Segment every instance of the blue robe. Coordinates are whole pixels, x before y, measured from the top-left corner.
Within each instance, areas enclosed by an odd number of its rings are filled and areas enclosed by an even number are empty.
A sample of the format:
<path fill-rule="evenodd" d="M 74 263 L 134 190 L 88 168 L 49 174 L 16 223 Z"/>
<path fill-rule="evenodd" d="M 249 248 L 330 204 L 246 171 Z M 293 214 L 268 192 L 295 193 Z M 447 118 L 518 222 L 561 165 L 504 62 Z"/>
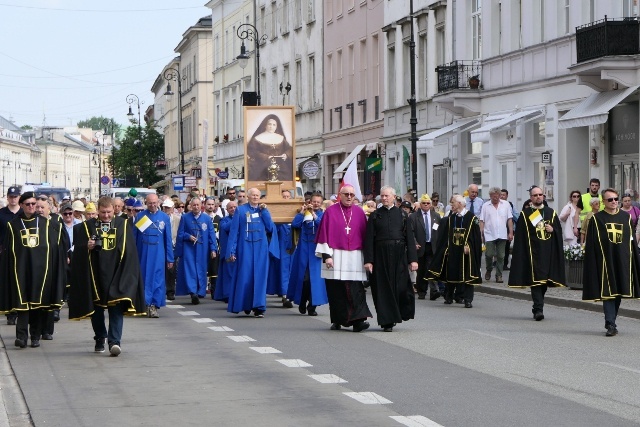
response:
<path fill-rule="evenodd" d="M 291 262 L 293 249 L 293 245 L 291 233 L 291 224 L 278 224 L 277 229 L 279 248 L 279 258 L 272 255 L 269 258 L 269 276 L 267 284 L 267 289 L 266 294 L 271 295 L 286 296 L 289 283 L 289 278 L 291 271 Z"/>
<path fill-rule="evenodd" d="M 316 247 L 315 238 L 324 211 L 320 210 L 316 211 L 317 219 L 310 221 L 304 221 L 304 213 L 297 214 L 292 223 L 292 228 L 296 229 L 300 229 L 300 236 L 299 241 L 293 256 L 291 273 L 289 283 L 289 289 L 287 294 L 287 298 L 300 306 L 303 287 L 303 282 L 307 268 L 309 274 L 311 297 L 312 305 L 317 306 L 327 304 L 328 300 L 325 281 L 321 276 L 322 258 L 316 257 L 315 252 Z"/>
<path fill-rule="evenodd" d="M 228 246 L 229 234 L 233 216 L 226 216 L 221 219 L 219 223 L 220 260 L 219 261 L 218 276 L 214 293 L 214 300 L 228 302 L 230 290 L 233 288 L 236 272 L 236 262 L 227 262 L 226 251 Z"/>
<path fill-rule="evenodd" d="M 176 295 L 185 295 L 196 294 L 200 297 L 205 297 L 208 283 L 207 271 L 211 252 L 217 251 L 215 231 L 211 218 L 206 214 L 200 214 L 197 219 L 193 213 L 190 212 L 182 216 L 179 226 L 176 242 L 175 256 L 180 258 L 177 273 Z M 191 241 L 191 236 L 197 236 L 197 242 Z"/>
<path fill-rule="evenodd" d="M 266 289 L 269 266 L 269 253 L 279 257 L 279 251 L 276 227 L 268 210 L 251 207 L 249 203 L 238 207 L 234 214 L 230 228 L 228 245 L 225 258 L 236 257 L 236 277 L 234 287 L 230 289 L 228 307 L 228 312 L 237 313 L 244 311 L 259 310 L 264 311 L 266 307 Z M 268 240 L 268 234 L 271 234 L 271 241 Z"/>
<path fill-rule="evenodd" d="M 137 226 L 134 226 L 134 234 L 140 262 L 140 267 L 145 290 L 145 299 L 148 306 L 153 305 L 157 307 L 162 307 L 166 305 L 166 294 L 165 269 L 166 263 L 174 263 L 171 227 L 171 222 L 168 215 L 160 211 L 153 214 L 149 210 L 145 210 L 136 215 L 134 225 L 145 215 L 153 222 L 143 233 Z"/>

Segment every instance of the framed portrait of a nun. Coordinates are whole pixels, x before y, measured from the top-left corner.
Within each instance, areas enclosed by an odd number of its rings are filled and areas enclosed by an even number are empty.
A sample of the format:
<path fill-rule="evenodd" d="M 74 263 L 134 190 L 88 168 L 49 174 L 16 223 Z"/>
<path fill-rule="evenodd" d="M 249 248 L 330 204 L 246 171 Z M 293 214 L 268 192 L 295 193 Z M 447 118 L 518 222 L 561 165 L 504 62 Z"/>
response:
<path fill-rule="evenodd" d="M 245 167 L 245 178 L 247 182 L 247 188 L 256 187 L 264 189 L 264 183 L 275 177 L 277 181 L 283 181 L 283 189 L 295 189 L 295 119 L 293 106 L 258 106 L 256 107 L 244 107 Z"/>

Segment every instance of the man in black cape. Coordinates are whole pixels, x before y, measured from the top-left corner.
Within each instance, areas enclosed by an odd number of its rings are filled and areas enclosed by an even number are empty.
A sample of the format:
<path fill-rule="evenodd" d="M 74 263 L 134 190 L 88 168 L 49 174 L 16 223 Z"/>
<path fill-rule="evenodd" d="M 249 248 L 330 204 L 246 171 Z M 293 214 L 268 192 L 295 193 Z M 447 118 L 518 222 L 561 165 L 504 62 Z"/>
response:
<path fill-rule="evenodd" d="M 583 291 L 582 299 L 590 301 L 603 301 L 603 308 L 605 319 L 606 336 L 614 336 L 618 333 L 616 319 L 620 303 L 622 298 L 640 298 L 640 281 L 639 262 L 630 215 L 618 208 L 619 195 L 615 189 L 607 189 L 602 193 L 605 209 L 595 214 L 589 222 L 585 248 Z"/>
<path fill-rule="evenodd" d="M 461 195 L 453 195 L 451 203 L 450 215 L 439 222 L 437 248 L 428 270 L 428 280 L 438 280 L 446 282 L 445 289 L 445 304 L 453 304 L 454 290 L 456 286 L 462 286 L 465 308 L 471 308 L 474 295 L 474 286 L 482 283 L 480 268 L 482 249 L 482 243 L 479 222 L 478 218 L 466 209 L 466 201 Z"/>
<path fill-rule="evenodd" d="M 370 214 L 367 226 L 364 249 L 364 267 L 371 274 L 370 281 L 373 299 L 376 310 L 378 323 L 385 332 L 391 332 L 396 323 L 413 319 L 415 314 L 415 300 L 409 274 L 409 267 L 413 272 L 418 269 L 415 241 L 408 215 L 402 209 L 395 206 L 395 190 L 391 187 L 386 186 L 381 188 L 380 195 L 383 206 Z"/>
<path fill-rule="evenodd" d="M 69 319 L 76 320 L 91 317 L 92 326 L 94 331 L 95 352 L 104 352 L 105 337 L 107 338 L 111 356 L 118 356 L 121 351 L 120 345 L 124 315 L 142 315 L 146 314 L 144 292 L 134 237 L 130 220 L 114 216 L 113 199 L 109 197 L 101 197 L 98 202 L 98 217 L 74 226 L 74 252 L 71 264 L 71 284 L 69 294 Z M 109 314 L 109 332 L 105 327 L 104 311 L 106 307 Z"/>
<path fill-rule="evenodd" d="M 8 223 L 4 243 L 5 252 L 2 257 L 0 285 L 0 312 L 17 311 L 16 336 L 15 347 L 26 348 L 28 335 L 31 337 L 31 347 L 39 347 L 43 328 L 49 312 L 62 307 L 66 257 L 65 249 L 68 245 L 65 241 L 65 234 L 59 222 L 47 219 L 36 214 L 36 195 L 32 192 L 26 192 L 20 196 L 19 202 L 22 209 L 19 215 Z"/>
<path fill-rule="evenodd" d="M 544 196 L 541 188 L 533 185 L 529 190 L 532 205 L 523 208 L 517 223 L 512 256 L 512 264 L 510 272 L 508 286 L 520 288 L 530 287 L 533 303 L 533 318 L 537 321 L 543 320 L 544 296 L 548 287 L 565 287 L 565 275 L 563 241 L 561 225 L 556 212 L 551 208 L 544 205 Z"/>

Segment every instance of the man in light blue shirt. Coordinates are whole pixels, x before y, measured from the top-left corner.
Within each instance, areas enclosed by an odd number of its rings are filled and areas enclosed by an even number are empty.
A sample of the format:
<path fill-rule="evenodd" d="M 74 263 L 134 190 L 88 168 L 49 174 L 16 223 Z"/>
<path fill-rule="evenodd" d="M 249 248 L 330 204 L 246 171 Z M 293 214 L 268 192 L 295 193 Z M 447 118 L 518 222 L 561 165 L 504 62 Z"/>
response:
<path fill-rule="evenodd" d="M 468 187 L 468 191 L 469 195 L 466 199 L 466 206 L 467 210 L 477 217 L 480 218 L 481 211 L 483 206 L 484 202 L 482 198 L 478 197 L 479 192 L 477 184 L 470 184 Z"/>

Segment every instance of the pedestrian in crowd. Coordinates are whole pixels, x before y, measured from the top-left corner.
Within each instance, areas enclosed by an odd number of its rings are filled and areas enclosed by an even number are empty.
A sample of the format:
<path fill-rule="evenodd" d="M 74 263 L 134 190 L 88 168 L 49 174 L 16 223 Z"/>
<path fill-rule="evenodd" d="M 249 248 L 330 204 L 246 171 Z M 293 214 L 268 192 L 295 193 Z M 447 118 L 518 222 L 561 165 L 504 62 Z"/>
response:
<path fill-rule="evenodd" d="M 226 256 L 228 245 L 230 231 L 233 217 L 237 208 L 237 201 L 230 201 L 227 205 L 227 215 L 220 220 L 219 229 L 219 261 L 218 278 L 212 297 L 214 300 L 221 301 L 228 303 L 229 295 L 235 283 L 237 263 L 228 261 Z"/>
<path fill-rule="evenodd" d="M 581 225 L 580 232 L 580 243 L 583 244 L 587 241 L 586 240 L 588 229 L 588 225 L 591 219 L 596 212 L 597 214 L 601 202 L 599 198 L 592 198 L 588 205 L 590 210 L 584 218 Z"/>
<path fill-rule="evenodd" d="M 531 206 L 523 209 L 517 224 L 513 250 L 512 263 L 509 279 L 509 287 L 530 287 L 533 304 L 532 312 L 534 320 L 539 321 L 544 320 L 544 296 L 547 290 L 548 286 L 557 287 L 565 286 L 565 276 L 563 243 L 561 225 L 556 213 L 552 208 L 544 206 L 542 189 L 534 185 L 528 190 L 532 201 Z"/>
<path fill-rule="evenodd" d="M 586 218 L 587 214 L 593 210 L 590 204 L 591 198 L 598 198 L 600 202 L 600 206 L 594 210 L 597 211 L 604 209 L 604 205 L 602 201 L 602 196 L 599 192 L 600 186 L 600 180 L 596 178 L 591 178 L 589 184 L 589 191 L 581 195 L 580 199 L 579 199 L 577 204 L 577 208 L 580 209 L 579 214 L 579 223 L 582 224 Z"/>
<path fill-rule="evenodd" d="M 170 219 L 167 215 L 159 210 L 159 203 L 157 194 L 149 194 L 146 198 L 147 209 L 137 214 L 135 218 L 134 234 L 140 262 L 141 274 L 144 285 L 146 303 L 148 308 L 147 313 L 149 318 L 159 318 L 158 309 L 166 305 L 166 293 L 165 262 L 168 269 L 172 268 L 174 261 L 171 224 Z"/>
<path fill-rule="evenodd" d="M 634 247 L 633 230 L 630 216 L 618 210 L 619 195 L 615 189 L 607 188 L 602 194 L 605 207 L 603 211 L 597 212 L 592 218 L 588 225 L 589 229 L 585 246 L 583 293 L 582 299 L 589 301 L 602 301 L 605 320 L 606 337 L 618 335 L 616 320 L 622 298 L 640 298 L 640 279 L 639 274 L 640 262 L 637 249 Z"/>
<path fill-rule="evenodd" d="M 465 196 L 466 200 L 466 209 L 474 215 L 479 218 L 481 213 L 482 208 L 484 204 L 484 200 L 478 196 L 479 192 L 478 186 L 475 184 L 470 184 L 467 190 L 468 194 L 469 195 Z"/>
<path fill-rule="evenodd" d="M 239 191 L 238 189 L 237 198 L 238 206 L 244 205 L 244 204 L 248 203 L 247 192 L 246 194 L 245 190 L 240 189 Z"/>
<path fill-rule="evenodd" d="M 210 217 L 213 224 L 216 241 L 218 246 L 216 257 L 209 259 L 207 271 L 209 291 L 212 299 L 214 298 L 215 289 L 217 282 L 220 256 L 219 239 L 219 225 L 221 220 L 225 215 L 225 211 L 218 207 L 217 200 L 213 197 L 206 197 L 204 204 L 204 213 Z"/>
<path fill-rule="evenodd" d="M 637 200 L 637 197 L 638 195 L 636 191 L 630 188 L 626 188 L 628 189 L 625 189 L 623 194 L 627 194 L 630 195 L 631 199 L 631 205 L 636 207 L 640 208 L 640 204 Z"/>
<path fill-rule="evenodd" d="M 418 299 L 425 299 L 428 289 L 430 294 L 430 300 L 436 300 L 441 296 L 437 282 L 427 279 L 427 269 L 431 262 L 436 246 L 439 225 L 441 218 L 440 214 L 433 209 L 432 198 L 427 194 L 423 194 L 420 199 L 420 208 L 410 215 L 411 229 L 414 235 L 415 244 L 417 252 L 417 259 L 418 265 L 416 287 L 418 294 Z"/>
<path fill-rule="evenodd" d="M 416 271 L 418 267 L 418 260 L 415 240 L 408 214 L 403 210 L 394 206 L 395 188 L 388 186 L 383 186 L 380 191 L 383 206 L 370 215 L 367 225 L 364 249 L 364 267 L 370 274 L 370 284 L 378 323 L 385 332 L 391 332 L 396 324 L 413 319 L 415 315 L 415 299 L 409 276 L 409 271 Z"/>
<path fill-rule="evenodd" d="M 482 283 L 480 270 L 482 247 L 482 241 L 480 227 L 478 218 L 466 209 L 466 199 L 458 194 L 452 197 L 450 214 L 439 223 L 437 248 L 428 271 L 428 279 L 438 279 L 445 282 L 445 304 L 452 304 L 455 296 L 457 302 L 464 302 L 465 308 L 471 308 L 474 296 L 474 286 Z M 458 295 L 453 295 L 457 288 Z"/>
<path fill-rule="evenodd" d="M 124 211 L 125 204 L 122 198 L 120 197 L 115 197 L 114 200 L 114 216 L 119 217 L 126 219 L 127 217 L 126 213 Z"/>
<path fill-rule="evenodd" d="M 631 223 L 632 229 L 635 232 L 638 221 L 640 217 L 640 208 L 632 205 L 632 195 L 627 193 L 622 196 L 620 210 L 625 212 L 630 215 L 631 219 Z M 606 202 L 605 207 L 606 209 Z"/>
<path fill-rule="evenodd" d="M 137 215 L 141 212 L 145 210 L 145 206 L 141 200 L 136 199 L 133 206 L 133 210 L 135 215 Z M 159 206 L 159 201 L 158 204 Z"/>
<path fill-rule="evenodd" d="M 283 307 L 286 308 L 292 308 L 294 304 L 286 298 L 289 282 L 289 277 L 291 273 L 291 261 L 294 248 L 293 243 L 290 223 L 282 223 L 276 225 L 278 239 L 279 251 L 278 257 L 270 254 L 269 261 L 269 274 L 267 282 L 267 295 L 275 295 L 281 298 Z M 291 192 L 288 190 L 283 190 L 281 193 L 283 200 L 291 200 Z"/>
<path fill-rule="evenodd" d="M 577 205 L 581 195 L 580 191 L 576 190 L 571 191 L 568 203 L 564 206 L 559 215 L 559 218 L 562 226 L 563 244 L 566 245 L 576 244 L 580 235 L 578 225 L 580 215 L 580 211 Z"/>
<path fill-rule="evenodd" d="M 353 203 L 355 196 L 353 185 L 344 185 L 339 192 L 339 202 L 327 208 L 320 223 L 316 238 L 316 256 L 321 257 L 323 261 L 321 277 L 325 279 L 330 312 L 331 330 L 338 330 L 344 327 L 353 326 L 353 332 L 360 332 L 370 327 L 366 319 L 372 316 L 367 304 L 363 282 L 367 280 L 366 272 L 364 268 L 364 260 L 363 253 L 367 222 L 364 212 L 361 208 Z"/>
<path fill-rule="evenodd" d="M 85 209 L 85 220 L 93 218 L 97 218 L 98 214 L 97 215 L 97 210 L 95 204 L 92 202 L 90 202 L 86 204 Z"/>
<path fill-rule="evenodd" d="M 438 192 L 432 192 L 431 197 L 432 207 L 434 211 L 438 213 L 441 217 L 443 217 L 445 212 L 445 207 L 442 202 L 439 201 L 440 196 Z"/>
<path fill-rule="evenodd" d="M 486 249 L 485 254 L 486 271 L 484 281 L 491 281 L 491 274 L 495 259 L 496 274 L 495 275 L 496 283 L 503 283 L 502 270 L 504 263 L 505 245 L 510 243 L 513 239 L 513 228 L 512 209 L 508 202 L 500 199 L 501 188 L 492 186 L 489 190 L 490 201 L 484 203 L 479 216 L 481 236 Z"/>
<path fill-rule="evenodd" d="M 287 298 L 297 304 L 300 314 L 307 314 L 311 316 L 317 316 L 316 307 L 328 303 L 325 280 L 321 276 L 322 260 L 315 256 L 315 239 L 323 214 L 322 205 L 323 197 L 319 194 L 312 194 L 309 204 L 304 204 L 298 211 L 291 224 L 292 230 L 299 232 L 299 239 L 293 255 L 292 265 L 296 267 L 291 269 Z"/>
<path fill-rule="evenodd" d="M 236 189 L 232 187 L 229 187 L 226 192 L 225 196 L 225 200 L 222 203 L 222 208 L 226 209 L 226 206 L 229 201 L 237 201 L 236 198 Z"/>
<path fill-rule="evenodd" d="M 19 204 L 20 190 L 16 187 L 13 186 L 8 188 L 7 193 L 7 206 L 0 209 L 0 256 L 1 258 L 7 249 L 4 245 L 5 239 L 6 239 L 7 225 L 11 220 L 22 214 L 22 209 Z M 7 325 L 16 325 L 17 313 L 15 312 L 6 313 Z"/>
<path fill-rule="evenodd" d="M 208 284 L 207 272 L 210 259 L 214 259 L 217 255 L 217 244 L 212 219 L 206 214 L 202 214 L 201 206 L 202 204 L 199 198 L 193 197 L 189 205 L 190 212 L 183 215 L 180 221 L 176 244 L 175 257 L 180 259 L 177 275 L 176 295 L 190 295 L 192 304 L 196 305 L 205 297 Z"/>
<path fill-rule="evenodd" d="M 44 196 L 47 200 L 49 202 L 50 208 L 50 213 L 57 214 L 58 214 L 59 209 L 59 205 L 55 196 L 56 195 L 52 195 L 48 196 Z"/>
<path fill-rule="evenodd" d="M 115 215 L 114 201 L 111 197 L 105 196 L 98 200 L 98 217 L 90 219 L 74 228 L 74 254 L 71 266 L 71 280 L 69 304 L 69 319 L 76 320 L 90 317 L 94 335 L 94 352 L 104 352 L 106 339 L 110 355 L 116 357 L 120 354 L 124 315 L 135 315 L 145 313 L 145 297 L 131 220 Z M 104 309 L 108 310 L 109 324 L 108 331 L 105 324 Z"/>
<path fill-rule="evenodd" d="M 125 213 L 127 217 L 123 219 L 130 219 L 133 221 L 136 215 L 134 207 L 136 202 L 136 198 L 128 198 L 124 201 L 125 205 Z"/>
<path fill-rule="evenodd" d="M 185 203 L 181 201 L 179 201 L 176 206 L 176 211 L 175 213 L 180 216 L 182 216 L 185 212 Z"/>
<path fill-rule="evenodd" d="M 85 213 L 85 204 L 80 200 L 75 200 L 72 204 L 74 218 L 82 222 L 83 221 L 85 220 L 84 211 Z"/>
<path fill-rule="evenodd" d="M 413 213 L 413 203 L 405 200 L 406 201 L 401 202 L 400 208 L 408 215 L 411 215 L 409 214 Z M 384 201 L 382 203 L 384 206 Z"/>
<path fill-rule="evenodd" d="M 176 243 L 181 216 L 174 213 L 174 203 L 170 198 L 166 198 L 162 203 L 162 211 L 170 217 L 172 246 L 175 252 Z M 179 261 L 176 256 L 173 264 L 170 269 L 166 263 L 165 268 L 165 273 L 166 295 L 167 300 L 175 300 L 176 282 L 176 272 Z"/>
<path fill-rule="evenodd" d="M 508 200 L 508 194 L 509 196 L 508 190 L 503 188 L 501 191 L 500 199 L 508 202 L 510 206 L 512 213 L 512 220 L 513 230 L 515 234 L 515 229 L 517 221 L 519 215 L 516 211 L 512 202 Z M 509 271 L 509 259 L 511 251 L 511 242 L 507 242 L 505 245 L 505 251 L 504 260 L 503 271 Z"/>
<path fill-rule="evenodd" d="M 248 315 L 252 310 L 255 317 L 262 318 L 266 310 L 266 290 L 269 266 L 269 255 L 278 255 L 279 248 L 276 228 L 266 204 L 260 203 L 261 192 L 256 187 L 248 190 L 249 203 L 238 207 L 233 217 L 229 233 L 229 238 L 226 256 L 230 262 L 235 262 L 237 271 L 235 285 L 230 291 L 228 306 L 228 311 L 234 313 L 244 312 Z"/>
<path fill-rule="evenodd" d="M 47 317 L 47 312 L 62 307 L 66 255 L 65 250 L 68 245 L 64 231 L 58 221 L 51 221 L 36 214 L 36 196 L 34 192 L 26 192 L 20 196 L 19 201 L 22 212 L 8 223 L 4 242 L 5 252 L 2 257 L 0 272 L 0 312 L 7 313 L 13 311 L 17 312 L 15 347 L 26 348 L 29 335 L 31 339 L 31 347 L 39 347 L 42 333 Z"/>

